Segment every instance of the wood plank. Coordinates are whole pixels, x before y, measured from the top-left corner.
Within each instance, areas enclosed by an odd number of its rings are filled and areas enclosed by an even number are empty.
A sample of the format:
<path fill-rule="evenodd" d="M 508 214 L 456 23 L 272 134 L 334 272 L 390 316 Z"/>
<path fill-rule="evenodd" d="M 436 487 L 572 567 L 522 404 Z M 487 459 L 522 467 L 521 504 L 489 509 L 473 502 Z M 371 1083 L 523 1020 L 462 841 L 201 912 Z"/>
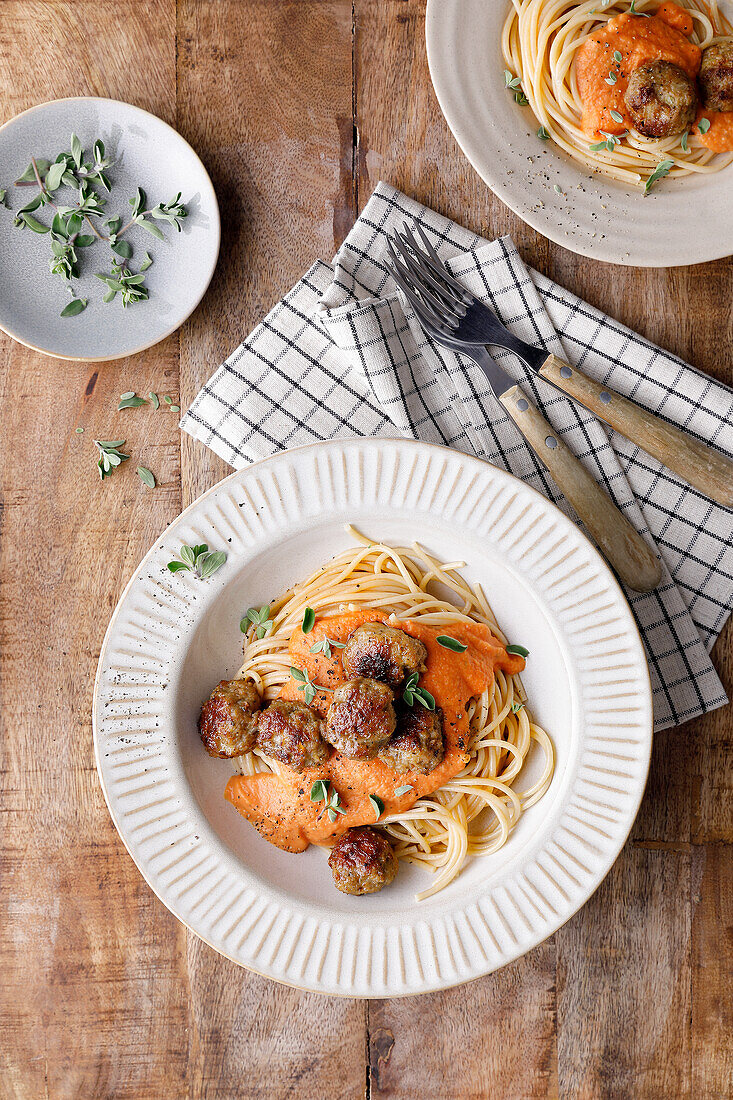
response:
<path fill-rule="evenodd" d="M 690 969 L 690 851 L 649 849 L 628 843 L 606 880 L 582 910 L 556 934 L 559 1083 L 562 1100 L 668 1100 L 669 1096 L 679 1100 L 700 1095 L 691 1091 Z"/>
<path fill-rule="evenodd" d="M 728 844 L 710 844 L 694 849 L 692 865 L 693 914 L 692 941 L 692 1097 L 713 1100 L 729 1100 L 733 1086 L 733 1003 L 731 997 L 731 975 L 733 971 L 733 939 L 730 934 L 733 921 L 733 852 Z"/>
<path fill-rule="evenodd" d="M 519 960 L 487 978 L 434 995 L 371 1002 L 369 1006 L 369 1095 L 397 1100 L 499 1097 L 503 1100 L 554 1100 L 558 1095 L 555 1025 L 555 948 L 552 939 Z"/>
<path fill-rule="evenodd" d="M 329 259 L 354 218 L 351 176 L 352 121 L 351 1 L 279 3 L 185 0 L 179 5 L 178 120 L 180 130 L 200 153 L 214 181 L 222 211 L 222 253 L 212 287 L 198 311 L 181 332 L 181 383 L 184 405 L 264 314 L 319 257 Z M 250 1098 L 361 1096 L 364 1090 L 365 1010 L 363 1002 L 329 999 L 280 986 L 242 970 L 189 936 L 188 965 L 193 1012 L 189 1062 L 191 1095 L 228 1100 L 233 1095 Z M 231 470 L 200 444 L 185 437 L 182 446 L 183 496 L 188 502 Z"/>
<path fill-rule="evenodd" d="M 289 0 L 276 4 L 255 0 L 183 0 L 179 6 L 178 110 L 180 130 L 201 155 L 213 179 L 221 209 L 223 232 L 220 260 L 208 295 L 181 335 L 182 400 L 187 405 L 213 371 L 318 257 L 329 261 L 353 221 L 351 0 Z M 199 444 L 183 438 L 184 502 L 188 502 L 231 470 Z"/>
<path fill-rule="evenodd" d="M 0 359 L 4 367 L 2 477 L 4 491 L 1 677 L 5 690 L 2 711 L 4 839 L 2 882 L 1 1008 L 5 1031 L 2 1060 L 3 1094 L 22 1100 L 88 1096 L 126 1098 L 182 1093 L 185 1083 L 187 1006 L 180 926 L 150 892 L 120 843 L 103 800 L 93 761 L 90 715 L 96 660 L 109 615 L 130 573 L 155 536 L 180 510 L 178 431 L 174 415 L 149 409 L 116 413 L 118 395 L 128 389 L 178 392 L 177 343 L 175 337 L 142 357 L 93 366 L 55 361 L 1 338 Z M 122 96 L 175 121 L 175 2 L 23 3 L 3 2 L 0 86 L 3 119 L 36 102 L 76 93 Z M 98 478 L 93 438 L 126 438 L 133 459 L 102 484 Z M 156 471 L 158 488 L 146 489 L 134 473 L 138 461 Z"/>

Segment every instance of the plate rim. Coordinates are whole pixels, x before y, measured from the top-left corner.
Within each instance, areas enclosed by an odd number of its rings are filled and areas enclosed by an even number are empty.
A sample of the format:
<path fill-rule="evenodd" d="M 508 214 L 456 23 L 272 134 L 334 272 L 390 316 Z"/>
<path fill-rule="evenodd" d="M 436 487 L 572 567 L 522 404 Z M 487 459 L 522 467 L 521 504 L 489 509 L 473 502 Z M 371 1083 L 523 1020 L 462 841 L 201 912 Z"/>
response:
<path fill-rule="evenodd" d="M 465 129 L 453 110 L 450 101 L 451 91 L 449 85 L 443 81 L 440 71 L 439 50 L 441 22 L 450 4 L 463 4 L 468 0 L 427 0 L 425 19 L 425 44 L 431 83 L 443 117 L 462 153 L 493 194 L 537 233 L 570 252 L 595 260 L 623 267 L 652 268 L 686 267 L 727 258 L 733 254 L 733 245 L 711 245 L 699 253 L 689 247 L 673 259 L 668 256 L 645 254 L 633 255 L 616 245 L 613 249 L 600 240 L 589 243 L 572 243 L 564 228 L 572 222 L 554 223 L 540 219 L 531 208 L 524 208 L 512 189 L 504 184 L 501 174 L 493 171 L 473 140 L 466 136 Z M 561 156 L 562 163 L 573 163 L 570 157 Z M 492 0 L 509 5 L 512 0 Z M 728 170 L 733 177 L 733 165 L 728 165 Z M 598 175 L 599 182 L 606 179 Z"/>
<path fill-rule="evenodd" d="M 509 472 L 482 459 L 447 446 L 399 436 L 383 437 L 356 437 L 319 441 L 279 451 L 234 470 L 195 499 L 159 534 L 142 558 L 122 590 L 103 637 L 96 669 L 92 700 L 92 725 L 95 767 L 105 803 L 120 840 L 147 885 L 168 911 L 184 926 L 212 949 L 236 965 L 271 981 L 306 992 L 349 999 L 373 999 L 414 997 L 458 987 L 494 973 L 541 946 L 584 907 L 606 878 L 621 854 L 636 821 L 648 781 L 653 743 L 653 697 L 650 675 L 642 637 L 620 584 L 601 554 L 580 528 L 551 501 L 536 489 Z M 478 468 L 489 467 L 510 483 L 515 482 L 535 497 L 562 521 L 571 525 L 590 550 L 592 555 L 628 610 L 628 626 L 632 628 L 643 658 L 638 671 L 642 673 L 645 699 L 648 705 L 648 722 L 643 780 L 622 837 L 620 832 L 612 846 L 615 853 L 599 875 L 594 872 L 592 889 L 559 920 L 549 920 L 551 927 L 541 939 L 527 947 L 518 942 L 516 951 L 510 951 L 500 963 L 467 977 L 425 983 L 420 989 L 385 993 L 327 989 L 324 983 L 308 985 L 260 970 L 249 961 L 244 962 L 204 935 L 179 913 L 154 884 L 131 850 L 111 803 L 100 754 L 100 733 L 97 715 L 101 678 L 108 644 L 129 592 L 155 552 L 157 543 L 202 502 L 227 484 L 257 468 L 281 458 L 316 449 L 339 452 L 344 448 L 354 448 L 364 443 L 395 444 L 419 451 L 449 453 Z"/>
<path fill-rule="evenodd" d="M 200 166 L 202 173 L 210 188 L 214 203 L 215 223 L 212 230 L 216 238 L 216 248 L 211 269 L 199 296 L 182 319 L 159 336 L 133 349 L 106 356 L 71 356 L 62 354 L 34 344 L 18 335 L 0 321 L 0 330 L 17 343 L 34 351 L 60 361 L 88 363 L 111 362 L 139 354 L 165 340 L 179 329 L 199 306 L 209 287 L 217 267 L 221 244 L 221 218 L 216 191 L 207 169 L 198 153 L 182 134 L 169 123 L 152 112 L 131 103 L 106 96 L 65 96 L 35 104 L 17 113 L 0 125 L 0 134 L 20 118 L 58 103 L 93 102 L 120 105 L 152 118 L 172 132 L 175 137 L 186 145 Z"/>

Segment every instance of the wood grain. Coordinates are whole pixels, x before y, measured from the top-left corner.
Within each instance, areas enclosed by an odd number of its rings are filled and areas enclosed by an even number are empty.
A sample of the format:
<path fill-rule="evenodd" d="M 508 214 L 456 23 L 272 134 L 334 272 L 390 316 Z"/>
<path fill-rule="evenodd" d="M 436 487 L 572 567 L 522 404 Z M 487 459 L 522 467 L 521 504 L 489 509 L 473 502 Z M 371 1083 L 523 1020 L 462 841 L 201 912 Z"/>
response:
<path fill-rule="evenodd" d="M 183 929 L 146 887 L 111 825 L 94 770 L 90 717 L 93 674 L 107 620 L 128 577 L 149 544 L 189 501 L 229 471 L 211 452 L 179 434 L 173 415 L 145 410 L 114 411 L 123 390 L 170 392 L 185 403 L 254 323 L 318 256 L 328 260 L 381 177 L 488 237 L 510 232 L 526 260 L 651 339 L 730 383 L 732 261 L 667 271 L 621 270 L 573 255 L 541 238 L 492 197 L 457 149 L 432 93 L 424 50 L 424 0 L 34 0 L 0 0 L 0 122 L 35 102 L 76 94 L 110 95 L 138 104 L 177 126 L 199 151 L 214 179 L 223 214 L 222 256 L 211 290 L 179 334 L 135 359 L 89 367 L 42 358 L 2 337 L 0 639 L 3 847 L 0 868 L 0 1026 L 0 1094 L 18 1100 L 280 1097 L 516 1098 L 721 1100 L 729 1095 L 733 1061 L 730 1007 L 733 802 L 730 711 L 723 710 L 656 737 L 647 796 L 627 847 L 599 892 L 551 941 L 493 976 L 436 996 L 370 1003 L 335 1000 L 289 990 L 236 968 Z M 130 467 L 101 484 L 94 465 L 93 436 L 126 438 L 133 454 L 159 476 L 154 492 L 141 485 Z M 733 633 L 729 625 L 712 654 L 726 686 L 733 688 Z"/>

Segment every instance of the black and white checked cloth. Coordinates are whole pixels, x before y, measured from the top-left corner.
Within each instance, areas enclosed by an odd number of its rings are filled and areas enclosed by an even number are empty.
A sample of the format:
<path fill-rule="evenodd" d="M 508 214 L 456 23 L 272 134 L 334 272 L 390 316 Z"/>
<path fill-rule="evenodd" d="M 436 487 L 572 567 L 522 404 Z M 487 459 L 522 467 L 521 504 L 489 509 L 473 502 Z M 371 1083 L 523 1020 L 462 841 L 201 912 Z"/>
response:
<path fill-rule="evenodd" d="M 381 183 L 330 266 L 318 261 L 209 380 L 182 419 L 182 427 L 237 468 L 287 447 L 344 436 L 412 436 L 472 453 L 507 469 L 542 492 L 578 520 L 488 389 L 484 374 L 473 363 L 433 345 L 400 298 L 386 268 L 386 236 L 405 222 L 419 222 L 452 272 L 492 307 L 515 334 L 577 364 L 589 375 L 733 456 L 733 392 L 654 346 L 523 264 L 510 239 L 488 242 Z M 652 594 L 627 593 L 647 648 L 654 694 L 655 729 L 664 729 L 728 702 L 708 654 L 733 604 L 733 513 L 714 504 L 552 387 L 530 376 L 510 353 L 496 352 L 504 368 L 525 386 L 554 428 L 646 537 L 655 541 L 666 568 L 663 583 Z"/>

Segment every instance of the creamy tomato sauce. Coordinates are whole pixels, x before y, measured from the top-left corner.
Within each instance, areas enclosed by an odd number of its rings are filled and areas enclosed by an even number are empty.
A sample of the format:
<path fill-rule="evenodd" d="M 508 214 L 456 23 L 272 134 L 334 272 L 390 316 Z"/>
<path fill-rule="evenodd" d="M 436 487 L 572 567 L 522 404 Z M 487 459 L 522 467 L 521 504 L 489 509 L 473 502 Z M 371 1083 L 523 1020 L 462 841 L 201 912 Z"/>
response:
<path fill-rule="evenodd" d="M 376 795 L 384 802 L 385 814 L 408 810 L 418 798 L 431 793 L 453 778 L 467 763 L 468 726 L 467 702 L 492 686 L 496 668 L 514 675 L 524 668 L 524 658 L 509 653 L 482 623 L 458 624 L 438 629 L 421 624 L 419 620 L 392 621 L 392 624 L 424 643 L 427 649 L 427 668 L 419 683 L 430 692 L 443 712 L 446 755 L 440 765 L 427 775 L 398 773 L 378 760 L 354 761 L 335 751 L 324 765 L 301 774 L 285 767 L 281 776 L 266 772 L 251 776 L 234 775 L 227 784 L 224 797 L 272 843 L 286 851 L 301 852 L 311 843 L 325 843 L 353 826 L 375 823 L 375 814 L 368 795 Z M 388 619 L 388 613 L 369 609 L 320 618 L 307 637 L 297 628 L 288 644 L 292 666 L 307 670 L 312 683 L 334 688 L 345 681 L 339 650 L 333 649 L 331 658 L 309 652 L 311 647 L 325 636 L 341 643 L 362 623 Z M 331 823 L 322 803 L 310 802 L 311 785 L 319 779 L 332 783 L 346 812 Z M 447 633 L 467 646 L 466 652 L 456 653 L 441 646 L 437 641 L 438 635 Z M 281 698 L 302 701 L 303 695 L 293 678 L 282 687 Z M 331 693 L 319 691 L 311 704 L 324 717 L 331 702 Z M 409 783 L 413 789 L 398 797 L 394 790 Z"/>
<path fill-rule="evenodd" d="M 641 65 L 654 60 L 667 60 L 678 65 L 693 79 L 698 75 L 701 61 L 701 49 L 686 38 L 692 29 L 692 21 L 686 12 L 673 3 L 664 3 L 655 15 L 648 18 L 622 13 L 591 34 L 578 51 L 575 62 L 578 88 L 583 108 L 582 127 L 593 138 L 602 130 L 612 134 L 620 134 L 631 128 L 631 121 L 626 111 L 624 97 L 631 74 Z M 615 121 L 610 114 L 612 109 L 622 116 L 622 122 Z M 616 76 L 616 83 L 606 83 L 610 73 Z M 621 63 L 614 59 L 615 51 L 621 54 Z"/>

